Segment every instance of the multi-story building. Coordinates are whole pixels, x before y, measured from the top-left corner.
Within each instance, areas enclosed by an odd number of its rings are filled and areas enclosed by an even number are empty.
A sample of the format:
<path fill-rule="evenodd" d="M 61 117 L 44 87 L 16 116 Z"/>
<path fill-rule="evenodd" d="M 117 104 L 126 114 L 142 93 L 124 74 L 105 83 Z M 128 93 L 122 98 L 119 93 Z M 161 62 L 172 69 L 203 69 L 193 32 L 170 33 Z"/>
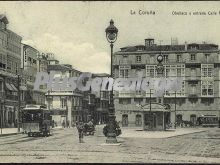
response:
<path fill-rule="evenodd" d="M 0 104 L 1 120 L 3 120 L 2 125 L 3 123 L 3 127 L 12 127 L 17 125 L 18 120 L 18 88 L 19 84 L 18 82 L 19 78 L 18 78 L 21 73 L 20 69 L 21 65 L 21 43 L 22 37 L 13 32 L 7 28 L 7 24 L 9 23 L 5 15 L 0 15 L 0 100 L 1 100 Z M 21 92 L 21 98 L 20 96 L 21 102 L 21 106 L 24 104 L 23 99 L 24 101 L 23 89 L 22 87 Z"/>
<path fill-rule="evenodd" d="M 140 76 L 153 78 L 157 77 L 157 57 L 160 53 L 163 57 L 164 75 L 165 78 L 174 77 L 181 77 L 183 80 L 181 90 L 175 91 L 166 91 L 162 99 L 159 99 L 153 95 L 154 90 L 140 91 L 130 92 L 132 91 L 121 91 L 115 93 L 114 101 L 116 112 L 116 119 L 121 122 L 123 126 L 143 126 L 143 110 L 140 105 L 144 106 L 149 104 L 149 102 L 157 104 L 168 104 L 171 112 L 171 122 L 174 123 L 176 113 L 176 122 L 186 121 L 190 121 L 195 124 L 197 118 L 203 115 L 214 115 L 219 116 L 220 108 L 219 109 L 220 101 L 220 77 L 220 62 L 218 45 L 205 43 L 199 44 L 195 43 L 189 44 L 186 43 L 181 45 L 158 45 L 154 44 L 154 39 L 145 39 L 145 44 L 141 45 L 124 47 L 118 52 L 114 53 L 113 68 L 114 78 L 122 77 L 120 78 L 136 77 Z M 150 91 L 153 93 L 150 101 Z"/>
<path fill-rule="evenodd" d="M 109 110 L 108 112 L 109 102 L 109 91 L 107 90 L 99 90 L 101 91 L 97 91 L 93 92 L 95 93 L 95 112 L 93 118 L 96 124 L 103 124 L 107 122 L 108 117 L 109 113 L 108 115 Z M 104 73 L 100 73 L 98 74 L 93 74 L 93 78 L 100 77 L 98 78 L 108 77 L 111 75 Z"/>
<path fill-rule="evenodd" d="M 52 90 L 47 92 L 46 96 L 46 100 L 48 108 L 50 109 L 52 114 L 52 118 L 55 122 L 57 125 L 61 125 L 64 121 L 66 123 L 68 120 L 70 124 L 71 125 L 80 118 L 81 118 L 85 121 L 86 119 L 84 115 L 86 110 L 84 109 L 83 108 L 83 93 L 77 90 L 73 91 L 53 90 L 53 87 Z M 61 79 L 65 77 L 78 77 L 81 73 L 81 72 L 75 69 L 73 69 L 71 65 L 59 64 L 51 64 L 53 65 L 48 65 L 47 69 L 49 74 L 50 74 L 54 73 L 54 77 L 60 77 Z"/>
<path fill-rule="evenodd" d="M 56 59 L 54 54 L 52 53 L 46 53 L 46 54 L 48 65 L 52 65 L 59 64 L 59 61 Z"/>
<path fill-rule="evenodd" d="M 48 64 L 47 55 L 43 53 L 39 53 L 37 59 L 37 71 L 40 72 L 47 72 L 47 68 Z"/>
<path fill-rule="evenodd" d="M 22 67 L 23 71 L 22 76 L 25 80 L 26 85 L 27 89 L 25 96 L 26 104 L 39 104 L 44 105 L 45 103 L 45 94 L 43 91 L 39 90 L 37 91 L 33 90 L 34 87 L 35 77 L 37 73 L 38 69 L 38 61 L 39 51 L 36 49 L 28 45 L 24 44 L 22 44 Z"/>

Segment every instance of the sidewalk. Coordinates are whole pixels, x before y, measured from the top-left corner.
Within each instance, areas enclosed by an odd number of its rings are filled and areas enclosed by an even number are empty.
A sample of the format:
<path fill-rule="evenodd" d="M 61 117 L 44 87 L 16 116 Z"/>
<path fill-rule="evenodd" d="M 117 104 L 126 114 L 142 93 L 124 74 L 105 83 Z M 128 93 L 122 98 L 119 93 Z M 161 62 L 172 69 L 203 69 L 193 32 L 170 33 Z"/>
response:
<path fill-rule="evenodd" d="M 178 136 L 189 134 L 201 132 L 203 132 L 209 130 L 206 128 L 177 128 L 175 131 L 175 129 L 163 131 L 147 131 L 139 130 L 132 128 L 127 129 L 129 128 L 123 129 L 122 127 L 122 134 L 118 137 L 127 138 L 150 138 L 148 139 L 155 138 L 168 138 Z"/>
<path fill-rule="evenodd" d="M 2 136 L 6 136 L 19 134 L 18 129 L 19 128 L 2 128 L 2 134 L 1 132 L 1 128 L 0 131 L 0 138 Z M 57 127 L 52 128 L 52 130 L 63 129 L 65 128 L 60 127 L 62 126 L 58 127 L 60 126 Z M 20 129 L 20 133 L 24 132 L 23 131 L 21 127 Z"/>
<path fill-rule="evenodd" d="M 18 134 L 19 132 L 18 133 L 18 128 L 2 128 L 2 133 L 0 128 L 0 136 L 5 136 Z M 22 131 L 22 127 L 20 130 L 20 134 Z"/>

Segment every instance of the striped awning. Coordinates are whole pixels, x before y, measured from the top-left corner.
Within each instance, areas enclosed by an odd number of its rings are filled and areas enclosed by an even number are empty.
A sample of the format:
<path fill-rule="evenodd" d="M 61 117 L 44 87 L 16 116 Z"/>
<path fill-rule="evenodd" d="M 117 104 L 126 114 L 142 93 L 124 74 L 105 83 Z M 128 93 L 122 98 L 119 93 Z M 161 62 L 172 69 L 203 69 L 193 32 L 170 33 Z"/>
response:
<path fill-rule="evenodd" d="M 18 91 L 18 90 L 15 86 L 14 84 L 9 84 L 12 86 L 13 90 L 14 91 Z"/>
<path fill-rule="evenodd" d="M 15 91 L 14 90 L 10 84 L 8 83 L 6 83 L 6 88 L 11 91 Z"/>

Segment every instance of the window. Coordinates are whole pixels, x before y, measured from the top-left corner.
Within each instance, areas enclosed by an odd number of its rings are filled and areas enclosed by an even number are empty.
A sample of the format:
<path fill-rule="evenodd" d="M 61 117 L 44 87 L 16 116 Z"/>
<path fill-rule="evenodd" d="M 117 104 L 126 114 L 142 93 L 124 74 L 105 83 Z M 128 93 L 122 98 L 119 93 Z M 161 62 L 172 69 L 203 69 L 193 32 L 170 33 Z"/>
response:
<path fill-rule="evenodd" d="M 211 81 L 202 81 L 201 90 L 202 90 L 201 94 L 202 92 L 202 96 L 213 96 L 214 95 L 214 91 L 213 82 Z"/>
<path fill-rule="evenodd" d="M 141 126 L 142 124 L 142 118 L 140 114 L 138 114 L 137 113 L 135 122 L 136 126 Z"/>
<path fill-rule="evenodd" d="M 60 106 L 61 108 L 65 108 L 66 106 L 66 99 L 64 98 L 60 98 Z"/>
<path fill-rule="evenodd" d="M 177 57 L 177 62 L 181 62 L 182 56 L 178 54 Z"/>
<path fill-rule="evenodd" d="M 201 101 L 201 103 L 207 106 L 211 106 L 209 105 L 214 103 L 214 98 L 202 98 Z"/>
<path fill-rule="evenodd" d="M 141 56 L 136 56 L 136 62 L 139 63 L 141 62 Z"/>
<path fill-rule="evenodd" d="M 177 77 L 181 77 L 181 68 L 177 68 Z"/>
<path fill-rule="evenodd" d="M 146 76 L 149 77 L 153 78 L 157 76 L 156 65 L 147 65 L 146 68 Z"/>
<path fill-rule="evenodd" d="M 213 75 L 214 65 L 212 64 L 201 64 L 201 76 L 202 78 L 207 77 L 213 77 Z"/>
<path fill-rule="evenodd" d="M 131 68 L 131 66 L 126 65 L 123 65 L 119 66 L 119 77 L 122 78 L 128 78 L 129 76 L 129 71 Z"/>
<path fill-rule="evenodd" d="M 168 55 L 163 55 L 163 58 L 164 62 L 168 62 Z"/>
<path fill-rule="evenodd" d="M 135 105 L 136 104 L 142 104 L 140 103 L 144 100 L 141 98 L 134 98 Z"/>
<path fill-rule="evenodd" d="M 154 77 L 154 69 L 150 69 L 150 77 Z"/>
<path fill-rule="evenodd" d="M 191 54 L 191 61 L 195 61 L 196 59 L 196 55 L 195 54 Z"/>
<path fill-rule="evenodd" d="M 127 114 L 123 114 L 122 117 L 122 126 L 128 126 L 128 115 Z"/>
<path fill-rule="evenodd" d="M 210 54 L 205 54 L 205 62 L 208 62 L 209 60 Z"/>
<path fill-rule="evenodd" d="M 120 78 L 128 78 L 128 76 L 129 70 L 127 69 L 120 69 L 119 73 L 120 71 Z"/>
<path fill-rule="evenodd" d="M 130 104 L 131 104 L 131 99 L 129 98 L 122 98 L 124 99 L 120 98 L 119 100 L 119 104 L 125 104 L 123 105 Z"/>

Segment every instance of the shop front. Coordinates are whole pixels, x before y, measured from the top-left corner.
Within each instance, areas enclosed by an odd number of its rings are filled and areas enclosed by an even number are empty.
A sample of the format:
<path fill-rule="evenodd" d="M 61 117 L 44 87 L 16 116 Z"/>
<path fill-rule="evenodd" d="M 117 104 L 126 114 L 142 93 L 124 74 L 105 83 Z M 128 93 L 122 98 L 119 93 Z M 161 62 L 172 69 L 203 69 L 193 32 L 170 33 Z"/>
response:
<path fill-rule="evenodd" d="M 170 110 L 164 105 L 156 103 L 152 103 L 151 105 L 149 104 L 143 106 L 142 108 L 143 118 L 143 122 L 144 120 L 142 127 L 143 125 L 143 130 L 154 131 L 159 131 L 166 130 L 167 125 L 170 123 Z"/>

